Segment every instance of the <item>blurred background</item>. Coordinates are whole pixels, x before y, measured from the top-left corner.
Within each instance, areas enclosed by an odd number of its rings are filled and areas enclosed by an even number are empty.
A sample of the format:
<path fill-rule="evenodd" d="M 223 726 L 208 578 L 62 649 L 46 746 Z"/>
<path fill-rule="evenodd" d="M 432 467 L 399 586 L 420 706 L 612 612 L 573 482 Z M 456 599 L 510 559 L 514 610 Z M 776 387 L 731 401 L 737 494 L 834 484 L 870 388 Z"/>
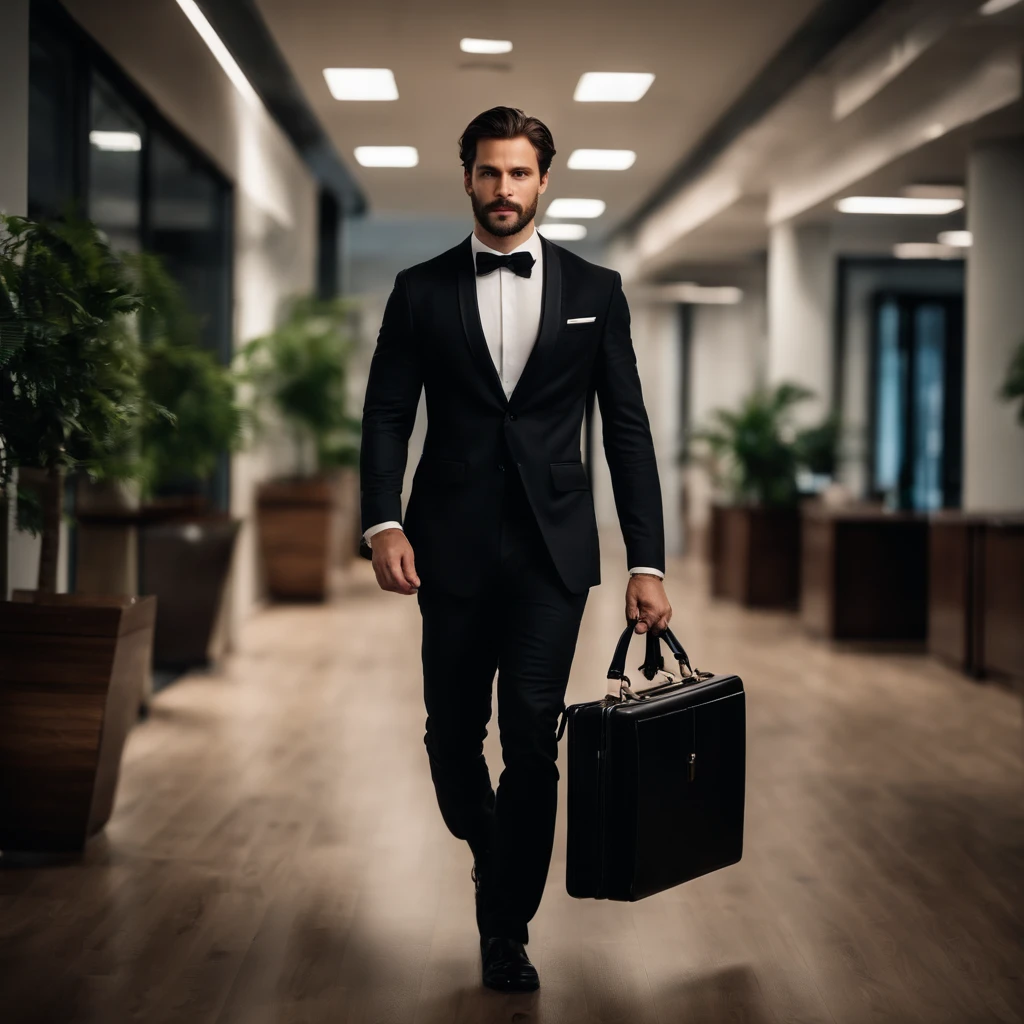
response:
<path fill-rule="evenodd" d="M 388 958 L 400 926 L 392 903 L 416 867 L 466 900 L 461 869 L 422 779 L 416 607 L 379 591 L 359 551 L 358 456 L 362 390 L 395 273 L 458 244 L 473 228 L 458 158 L 458 137 L 473 116 L 498 103 L 522 108 L 551 127 L 557 151 L 536 224 L 550 240 L 622 274 L 662 484 L 675 630 L 698 666 L 739 672 L 748 684 L 751 773 L 745 882 L 700 881 L 660 909 L 566 908 L 578 958 L 548 1019 L 669 1020 L 697 1005 L 711 1022 L 740 1002 L 749 1020 L 1019 1021 L 1024 927 L 1021 700 L 1024 653 L 1024 4 L 1018 0 L 527 1 L 501 9 L 462 2 L 278 0 L 5 0 L 0 13 L 0 236 L 0 480 L 0 767 L 0 851 L 71 853 L 82 874 L 0 876 L 16 1005 L 26 1020 L 154 1018 L 256 1021 L 255 1004 L 326 1020 L 343 995 L 352 1020 L 484 1020 L 493 1009 L 472 1003 L 472 942 L 460 1002 L 438 980 L 388 1004 L 409 978 Z M 595 406 L 580 438 L 602 533 L 603 587 L 590 594 L 569 699 L 600 696 L 626 569 Z M 177 866 L 165 914 L 194 901 L 189 945 L 161 944 L 113 879 L 150 898 L 152 857 Z M 461 956 L 431 910 L 418 919 L 402 962 L 414 973 Z M 679 980 L 655 939 L 680 940 L 713 940 L 708 969 Z M 229 981 L 197 968 L 181 1004 L 176 979 L 219 949 L 234 968 Z M 209 910 L 240 871 L 260 890 Z M 301 895 L 274 904 L 267 893 L 298 870 Z M 410 445 L 406 497 L 426 427 L 423 404 Z M 39 924 L 41 906 L 67 907 L 65 930 Z M 280 963 L 305 965 L 307 988 L 282 978 Z M 585 983 L 601 997 L 586 1008 L 571 994 Z M 376 695 L 348 711 L 357 680 Z"/>

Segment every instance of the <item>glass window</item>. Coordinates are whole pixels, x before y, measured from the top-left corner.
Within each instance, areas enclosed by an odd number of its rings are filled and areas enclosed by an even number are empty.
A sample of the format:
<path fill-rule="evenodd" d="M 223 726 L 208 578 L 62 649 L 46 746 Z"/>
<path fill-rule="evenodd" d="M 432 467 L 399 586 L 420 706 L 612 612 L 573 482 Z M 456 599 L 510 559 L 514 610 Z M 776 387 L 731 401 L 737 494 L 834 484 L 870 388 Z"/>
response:
<path fill-rule="evenodd" d="M 93 79 L 89 141 L 89 216 L 108 237 L 113 248 L 135 252 L 142 248 L 142 169 L 144 126 L 142 120 L 117 94 L 113 87 L 98 74 Z"/>
<path fill-rule="evenodd" d="M 29 129 L 29 215 L 33 217 L 55 217 L 64 212 L 79 196 L 78 104 L 76 98 L 76 81 L 78 74 L 73 48 L 63 39 L 33 28 L 30 46 Z"/>
<path fill-rule="evenodd" d="M 227 362 L 231 355 L 230 203 L 228 187 L 205 166 L 157 129 L 151 136 L 151 172 L 149 220 L 149 249 L 163 258 L 165 265 L 182 287 L 194 311 L 202 319 L 204 342 Z"/>

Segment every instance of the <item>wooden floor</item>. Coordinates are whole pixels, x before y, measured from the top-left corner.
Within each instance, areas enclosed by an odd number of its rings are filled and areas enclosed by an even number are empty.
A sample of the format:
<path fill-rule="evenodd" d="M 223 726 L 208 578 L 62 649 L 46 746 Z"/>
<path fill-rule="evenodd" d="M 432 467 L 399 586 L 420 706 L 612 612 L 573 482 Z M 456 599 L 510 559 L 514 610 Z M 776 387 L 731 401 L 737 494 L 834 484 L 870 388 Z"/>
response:
<path fill-rule="evenodd" d="M 0 871 L 0 1018 L 5 1024 L 144 1023 L 149 1024 L 485 1024 L 489 1022 L 717 1024 L 724 1023 L 969 1024 L 1024 1021 L 1024 775 L 1020 701 L 1007 689 L 975 684 L 919 655 L 842 651 L 805 639 L 794 617 L 709 603 L 699 566 L 670 566 L 673 627 L 699 667 L 740 673 L 747 687 L 749 740 L 746 851 L 742 863 L 634 905 L 572 900 L 564 891 L 564 792 L 547 894 L 531 929 L 530 953 L 542 976 L 539 994 L 504 996 L 481 989 L 468 850 L 446 832 L 436 807 L 423 749 L 417 602 L 377 591 L 368 564 L 360 561 L 337 602 L 326 608 L 276 607 L 251 621 L 239 652 L 219 674 L 193 675 L 157 695 L 151 718 L 130 736 L 115 815 L 79 865 Z M 609 538 L 604 585 L 590 594 L 570 684 L 569 701 L 597 698 L 622 620 L 622 550 Z M 500 764 L 495 735 L 486 740 L 493 777 Z"/>

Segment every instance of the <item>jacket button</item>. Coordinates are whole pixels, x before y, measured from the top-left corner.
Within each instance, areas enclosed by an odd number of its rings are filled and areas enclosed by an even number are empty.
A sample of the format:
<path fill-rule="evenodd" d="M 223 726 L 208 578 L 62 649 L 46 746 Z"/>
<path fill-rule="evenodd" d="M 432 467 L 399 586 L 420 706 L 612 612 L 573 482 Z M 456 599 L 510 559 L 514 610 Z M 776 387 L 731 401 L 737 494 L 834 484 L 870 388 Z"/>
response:
<path fill-rule="evenodd" d="M 509 414 L 508 416 L 508 420 L 511 421 L 515 421 L 517 418 L 515 414 Z"/>
<path fill-rule="evenodd" d="M 504 470 L 504 466 L 502 463 L 498 463 L 498 469 L 503 471 Z"/>

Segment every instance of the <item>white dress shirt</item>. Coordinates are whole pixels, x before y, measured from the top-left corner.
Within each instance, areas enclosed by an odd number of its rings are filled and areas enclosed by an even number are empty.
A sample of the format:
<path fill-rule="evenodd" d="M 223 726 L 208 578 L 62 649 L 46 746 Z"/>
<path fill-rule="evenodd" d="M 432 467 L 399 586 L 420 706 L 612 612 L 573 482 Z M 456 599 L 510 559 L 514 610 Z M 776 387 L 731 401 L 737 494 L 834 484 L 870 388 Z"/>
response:
<path fill-rule="evenodd" d="M 504 267 L 475 278 L 480 321 L 490 354 L 506 396 L 510 398 L 538 336 L 541 322 L 544 273 L 542 238 L 534 228 L 529 238 L 509 253 L 529 252 L 535 259 L 530 278 L 525 278 Z M 471 238 L 471 254 L 475 273 L 476 253 L 481 252 L 506 255 L 485 245 L 474 233 Z M 368 544 L 374 534 L 388 528 L 401 528 L 401 523 L 390 521 L 370 526 L 363 535 Z M 629 568 L 630 574 L 647 573 L 663 577 L 661 570 L 649 567 Z"/>

